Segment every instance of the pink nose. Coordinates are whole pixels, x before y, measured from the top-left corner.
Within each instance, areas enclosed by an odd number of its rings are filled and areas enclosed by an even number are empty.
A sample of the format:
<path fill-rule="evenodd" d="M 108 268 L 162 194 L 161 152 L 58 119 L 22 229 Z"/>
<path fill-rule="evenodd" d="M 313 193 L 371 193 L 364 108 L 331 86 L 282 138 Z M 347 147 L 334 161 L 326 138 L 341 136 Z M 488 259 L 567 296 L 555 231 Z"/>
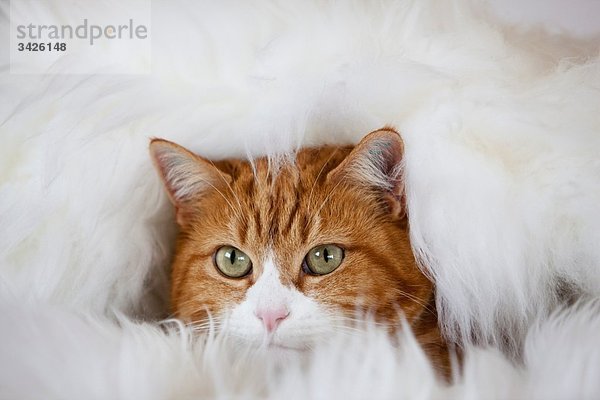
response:
<path fill-rule="evenodd" d="M 273 332 L 284 319 L 289 315 L 289 310 L 285 307 L 278 307 L 274 308 L 266 308 L 257 310 L 256 315 L 263 323 L 266 329 L 269 333 Z"/>

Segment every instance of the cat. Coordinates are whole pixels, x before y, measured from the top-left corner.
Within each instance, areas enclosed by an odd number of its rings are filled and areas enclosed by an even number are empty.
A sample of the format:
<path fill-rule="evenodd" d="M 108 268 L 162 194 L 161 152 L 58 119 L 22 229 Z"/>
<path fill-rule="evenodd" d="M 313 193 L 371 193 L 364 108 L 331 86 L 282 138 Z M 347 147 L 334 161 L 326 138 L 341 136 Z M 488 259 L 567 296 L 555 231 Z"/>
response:
<path fill-rule="evenodd" d="M 251 161 L 235 159 L 209 161 L 174 143 L 161 139 L 153 139 L 150 144 L 150 154 L 176 211 L 176 218 L 180 231 L 172 267 L 171 299 L 174 315 L 188 323 L 201 324 L 210 318 L 216 322 L 227 315 L 226 331 L 256 345 L 267 343 L 272 348 L 292 350 L 305 349 L 363 311 L 393 331 L 401 325 L 401 314 L 411 326 L 417 339 L 437 369 L 445 376 L 449 370 L 448 350 L 438 328 L 433 285 L 417 266 L 410 244 L 402 177 L 404 143 L 394 128 L 385 127 L 367 135 L 355 146 L 324 146 L 299 150 L 292 161 L 284 163 L 276 169 L 266 156 Z"/>

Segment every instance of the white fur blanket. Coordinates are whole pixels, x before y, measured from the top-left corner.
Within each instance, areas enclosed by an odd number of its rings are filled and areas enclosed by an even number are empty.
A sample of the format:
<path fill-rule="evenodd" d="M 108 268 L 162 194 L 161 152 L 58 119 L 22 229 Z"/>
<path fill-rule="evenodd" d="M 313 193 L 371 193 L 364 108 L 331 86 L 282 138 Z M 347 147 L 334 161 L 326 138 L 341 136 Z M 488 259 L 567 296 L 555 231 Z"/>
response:
<path fill-rule="evenodd" d="M 114 399 L 253 398 L 541 398 L 600 398 L 600 262 L 600 41 L 549 35 L 538 29 L 520 30 L 501 24 L 484 7 L 461 1 L 303 2 L 259 0 L 252 2 L 152 3 L 152 73 L 147 75 L 95 74 L 10 75 L 7 51 L 1 54 L 0 98 L 0 398 Z M 464 373 L 447 386 L 436 378 L 408 332 L 396 348 L 378 331 L 334 338 L 305 360 L 289 360 L 284 369 L 259 354 L 241 353 L 221 337 L 195 337 L 174 322 L 158 325 L 166 310 L 167 270 L 175 229 L 169 205 L 147 155 L 148 138 L 159 135 L 213 158 L 277 153 L 307 144 L 348 143 L 387 123 L 399 128 L 406 143 L 406 178 L 412 245 L 436 282 L 441 322 L 448 337 L 459 340 L 475 337 L 486 349 L 467 344 Z M 67 18 L 71 8 L 37 2 L 37 13 L 52 20 Z M 576 294 L 580 303 L 560 310 L 556 287 Z M 1 34 L 9 35 L 9 6 L 2 3 Z"/>

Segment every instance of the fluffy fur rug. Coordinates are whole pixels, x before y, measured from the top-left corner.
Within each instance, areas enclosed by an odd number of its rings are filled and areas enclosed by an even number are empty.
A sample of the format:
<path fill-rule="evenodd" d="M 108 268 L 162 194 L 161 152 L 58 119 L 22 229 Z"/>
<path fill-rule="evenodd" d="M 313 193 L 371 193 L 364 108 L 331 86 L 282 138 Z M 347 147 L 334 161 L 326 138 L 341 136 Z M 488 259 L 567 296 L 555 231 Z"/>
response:
<path fill-rule="evenodd" d="M 600 386 L 600 258 L 600 64 L 598 38 L 588 41 L 511 28 L 499 23 L 483 7 L 457 1 L 291 2 L 273 0 L 248 2 L 152 3 L 152 74 L 144 75 L 93 74 L 89 75 L 10 75 L 8 54 L 3 49 L 0 79 L 0 321 L 0 398 L 7 398 L 282 398 L 561 398 L 599 398 Z M 412 242 L 421 262 L 437 283 L 440 318 L 447 337 L 465 343 L 465 371 L 448 386 L 437 379 L 408 332 L 397 348 L 373 328 L 352 337 L 341 336 L 317 349 L 311 358 L 287 360 L 284 367 L 258 353 L 239 353 L 224 337 L 196 337 L 175 322 L 156 323 L 166 316 L 167 269 L 175 230 L 169 205 L 147 155 L 148 138 L 159 135 L 213 158 L 281 153 L 304 145 L 354 143 L 364 134 L 386 124 L 397 126 L 406 141 L 406 178 Z M 39 12 L 54 20 L 71 9 L 38 2 Z M 3 3 L 0 30 L 8 37 L 8 4 Z"/>

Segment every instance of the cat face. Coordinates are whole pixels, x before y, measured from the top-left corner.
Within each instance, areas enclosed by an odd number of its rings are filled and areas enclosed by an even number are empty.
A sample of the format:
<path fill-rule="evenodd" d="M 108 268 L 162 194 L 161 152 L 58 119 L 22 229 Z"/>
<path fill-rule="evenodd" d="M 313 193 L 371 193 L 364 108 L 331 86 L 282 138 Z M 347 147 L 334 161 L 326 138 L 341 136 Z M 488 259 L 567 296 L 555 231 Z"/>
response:
<path fill-rule="evenodd" d="M 417 268 L 410 247 L 400 181 L 403 147 L 400 136 L 393 129 L 385 128 L 367 135 L 356 147 L 326 147 L 303 149 L 293 159 L 274 170 L 266 158 L 255 159 L 253 164 L 244 160 L 208 161 L 173 143 L 158 139 L 151 141 L 151 154 L 174 205 L 180 230 L 172 273 L 172 304 L 175 315 L 187 322 L 201 324 L 211 317 L 219 328 L 248 342 L 284 348 L 303 349 L 345 325 L 360 312 L 368 312 L 381 322 L 397 324 L 400 310 L 409 322 L 417 321 L 426 309 L 432 294 L 431 284 Z"/>

